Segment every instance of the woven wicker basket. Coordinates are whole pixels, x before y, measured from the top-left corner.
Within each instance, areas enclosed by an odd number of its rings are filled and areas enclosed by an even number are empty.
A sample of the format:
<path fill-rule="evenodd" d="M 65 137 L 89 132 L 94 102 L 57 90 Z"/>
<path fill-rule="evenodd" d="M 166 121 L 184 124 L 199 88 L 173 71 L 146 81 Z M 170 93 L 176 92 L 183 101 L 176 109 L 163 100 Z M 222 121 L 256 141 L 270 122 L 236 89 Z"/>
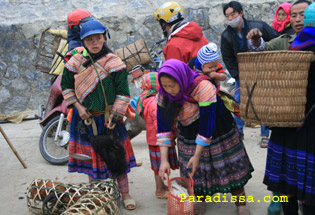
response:
<path fill-rule="evenodd" d="M 264 52 L 254 52 L 240 53 L 237 55 L 239 67 L 240 91 L 241 95 L 240 108 L 241 118 L 246 122 L 275 127 L 298 127 L 302 125 L 304 120 L 306 99 L 308 72 L 313 56 L 313 52 L 295 51 L 266 51 Z"/>

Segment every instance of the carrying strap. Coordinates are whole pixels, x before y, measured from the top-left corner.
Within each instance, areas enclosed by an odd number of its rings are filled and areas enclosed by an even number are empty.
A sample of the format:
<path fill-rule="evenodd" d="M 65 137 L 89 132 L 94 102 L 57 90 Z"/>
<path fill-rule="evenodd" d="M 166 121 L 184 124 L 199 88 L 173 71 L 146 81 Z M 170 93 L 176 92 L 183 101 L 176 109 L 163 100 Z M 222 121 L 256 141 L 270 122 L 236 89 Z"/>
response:
<path fill-rule="evenodd" d="M 97 128 L 95 121 L 93 117 L 89 118 L 85 120 L 84 121 L 85 125 L 90 126 L 88 125 L 92 125 L 93 134 L 94 136 L 98 135 Z"/>
<path fill-rule="evenodd" d="M 111 108 L 111 107 L 108 106 L 108 104 L 105 91 L 102 81 L 101 77 L 100 76 L 95 63 L 94 62 L 94 61 L 91 56 L 89 52 L 88 55 L 93 65 L 99 79 L 100 85 L 101 83 L 102 92 L 104 97 L 105 105 L 105 112 L 104 116 L 105 118 L 105 122 L 108 122 L 109 116 L 109 112 Z M 99 63 L 98 66 L 99 67 L 100 67 Z M 105 73 L 108 73 L 105 71 L 104 69 Z"/>
<path fill-rule="evenodd" d="M 306 120 L 314 109 L 315 107 L 315 103 L 314 103 L 306 114 L 303 120 L 302 126 L 299 127 L 298 130 L 301 130 L 304 125 L 306 121 Z"/>
<path fill-rule="evenodd" d="M 255 88 L 257 84 L 257 80 L 256 80 L 251 90 L 249 90 L 249 87 L 247 83 L 245 83 L 248 96 L 248 100 L 247 100 L 245 112 L 245 116 L 248 117 L 248 113 L 249 105 L 250 104 L 252 108 L 252 110 L 255 116 L 258 121 L 261 121 L 258 116 L 256 112 L 253 104 L 251 98 L 252 100 L 253 93 Z"/>

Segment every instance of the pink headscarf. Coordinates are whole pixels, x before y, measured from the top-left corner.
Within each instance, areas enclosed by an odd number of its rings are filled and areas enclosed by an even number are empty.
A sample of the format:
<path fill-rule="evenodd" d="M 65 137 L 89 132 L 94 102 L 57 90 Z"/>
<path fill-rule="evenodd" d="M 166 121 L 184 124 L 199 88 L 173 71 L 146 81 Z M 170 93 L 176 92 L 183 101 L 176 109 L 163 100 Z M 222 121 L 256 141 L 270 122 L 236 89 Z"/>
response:
<path fill-rule="evenodd" d="M 277 31 L 278 32 L 282 32 L 287 24 L 290 23 L 290 10 L 292 5 L 289 3 L 285 2 L 285 3 L 280 4 L 277 8 L 275 12 L 274 19 L 272 25 L 273 29 Z M 277 16 L 278 10 L 282 8 L 284 10 L 287 15 L 287 17 L 283 22 L 279 22 L 277 18 Z"/>

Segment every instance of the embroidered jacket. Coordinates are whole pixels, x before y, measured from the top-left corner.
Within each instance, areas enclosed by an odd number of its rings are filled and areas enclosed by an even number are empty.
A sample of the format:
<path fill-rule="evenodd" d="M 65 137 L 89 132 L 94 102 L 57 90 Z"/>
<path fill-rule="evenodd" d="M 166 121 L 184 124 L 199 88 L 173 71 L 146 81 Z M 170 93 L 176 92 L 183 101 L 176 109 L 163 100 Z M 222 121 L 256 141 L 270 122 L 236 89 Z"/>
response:
<path fill-rule="evenodd" d="M 184 126 L 188 126 L 194 122 L 199 119 L 199 130 L 198 134 L 196 138 L 196 143 L 200 145 L 206 146 L 210 144 L 211 138 L 215 127 L 216 121 L 216 105 L 217 101 L 216 94 L 216 89 L 214 85 L 207 80 L 203 80 L 194 89 L 191 93 L 190 97 L 197 102 L 185 101 L 181 109 L 178 117 L 178 121 Z M 165 109 L 163 105 L 163 98 L 159 93 L 156 98 L 157 98 L 158 107 L 157 116 L 158 131 L 157 138 L 157 145 L 164 146 L 171 146 L 171 131 L 170 127 L 163 116 Z"/>
<path fill-rule="evenodd" d="M 105 102 L 100 81 L 92 63 L 86 69 L 82 64 L 87 60 L 85 51 L 74 54 L 66 64 L 61 83 L 64 98 L 68 106 L 78 101 L 90 110 L 101 111 L 105 110 Z M 104 87 L 108 105 L 113 105 L 112 111 L 116 111 L 121 116 L 125 115 L 130 99 L 129 87 L 128 84 L 126 67 L 120 58 L 113 54 L 110 53 L 96 61 L 96 66 Z"/>

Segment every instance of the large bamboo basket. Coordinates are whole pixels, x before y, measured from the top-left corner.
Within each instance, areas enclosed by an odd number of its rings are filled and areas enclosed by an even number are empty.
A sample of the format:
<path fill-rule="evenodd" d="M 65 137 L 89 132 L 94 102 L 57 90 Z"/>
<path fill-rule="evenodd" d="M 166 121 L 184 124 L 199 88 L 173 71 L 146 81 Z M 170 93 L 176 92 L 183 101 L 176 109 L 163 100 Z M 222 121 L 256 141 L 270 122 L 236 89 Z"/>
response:
<path fill-rule="evenodd" d="M 240 92 L 241 94 L 240 109 L 241 118 L 246 122 L 275 127 L 298 127 L 302 125 L 305 116 L 305 112 L 308 72 L 313 56 L 313 52 L 295 51 L 265 51 L 263 52 L 254 52 L 240 53 L 237 55 L 239 68 Z"/>

